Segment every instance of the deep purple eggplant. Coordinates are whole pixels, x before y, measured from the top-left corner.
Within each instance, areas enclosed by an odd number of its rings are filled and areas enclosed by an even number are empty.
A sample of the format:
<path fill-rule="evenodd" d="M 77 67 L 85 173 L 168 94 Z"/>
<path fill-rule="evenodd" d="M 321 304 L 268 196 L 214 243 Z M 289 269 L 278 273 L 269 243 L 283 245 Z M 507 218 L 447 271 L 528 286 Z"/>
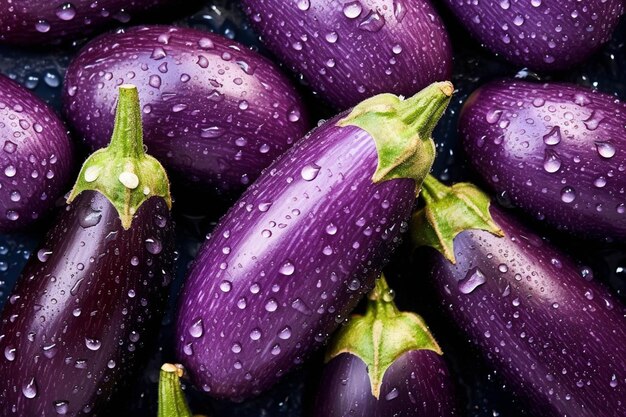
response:
<path fill-rule="evenodd" d="M 0 233 L 16 230 L 28 225 L 48 212 L 54 204 L 56 199 L 63 193 L 71 175 L 73 164 L 73 152 L 70 140 L 63 123 L 47 105 L 27 90 L 0 74 L 0 135 L 2 141 L 0 157 Z"/>
<path fill-rule="evenodd" d="M 527 66 L 536 70 L 566 70 L 588 58 L 605 43 L 609 40 L 625 9 L 622 0 L 588 0 L 584 2 L 576 0 L 446 0 L 444 1 L 474 37 L 490 50 L 516 65 Z"/>
<path fill-rule="evenodd" d="M 439 250 L 425 249 L 423 266 L 427 269 L 441 305 L 457 326 L 501 377 L 514 394 L 527 400 L 529 408 L 536 416 L 616 417 L 626 415 L 626 310 L 599 282 L 585 280 L 571 259 L 499 208 L 490 204 L 488 196 L 470 184 L 458 184 L 447 188 L 430 176 L 425 180 L 422 195 L 426 203 L 425 208 L 414 215 L 411 233 L 417 244 L 433 246 Z"/>
<path fill-rule="evenodd" d="M 355 315 L 334 337 L 326 356 L 326 363 L 311 416 L 328 417 L 430 417 L 434 416 L 447 417 L 458 415 L 453 384 L 440 349 L 421 317 L 409 312 L 400 312 L 393 301 L 393 294 L 382 275 L 377 281 L 375 288 L 370 294 L 367 310 L 364 316 Z"/>
<path fill-rule="evenodd" d="M 103 416 L 112 396 L 130 383 L 150 342 L 159 328 L 161 312 L 173 272 L 173 229 L 169 208 L 169 185 L 164 171 L 158 162 L 144 153 L 141 138 L 141 115 L 136 89 L 131 86 L 121 86 L 115 129 L 110 146 L 93 154 L 85 163 L 66 207 L 27 264 L 0 317 L 0 416 Z"/>
<path fill-rule="evenodd" d="M 430 135 L 450 99 L 453 87 L 448 82 L 433 84 L 406 101 L 390 94 L 376 96 L 360 104 L 350 112 L 333 118 L 315 130 L 268 168 L 223 218 L 201 249 L 189 273 L 179 300 L 176 341 L 179 358 L 197 387 L 218 397 L 238 399 L 256 394 L 268 388 L 323 343 L 369 289 L 406 228 L 416 192 L 431 167 L 435 151 Z"/>
<path fill-rule="evenodd" d="M 111 133 L 117 86 L 124 82 L 136 83 L 143 104 L 145 141 L 150 151 L 173 173 L 182 179 L 181 184 L 213 187 L 220 192 L 239 192 L 254 180 L 258 174 L 306 132 L 308 124 L 299 96 L 284 75 L 267 59 L 226 38 L 197 30 L 162 26 L 148 26 L 129 29 L 124 33 L 114 33 L 101 36 L 84 47 L 68 68 L 65 80 L 63 99 L 65 114 L 80 137 L 93 149 L 105 146 Z"/>
<path fill-rule="evenodd" d="M 513 203 L 539 219 L 559 228 L 580 235 L 609 240 L 622 240 L 626 238 L 626 105 L 613 97 L 576 86 L 564 84 L 539 84 L 520 81 L 501 80 L 481 87 L 467 101 L 461 115 L 459 129 L 470 161 L 488 184 L 499 193 L 504 193 Z"/>
<path fill-rule="evenodd" d="M 0 0 L 0 43 L 19 45 L 42 46 L 77 39 L 119 23 L 128 23 L 131 19 L 145 14 L 156 9 L 161 9 L 165 6 L 175 4 L 175 0 L 99 0 L 95 2 L 91 0 L 54 1 L 50 2 L 35 0 Z"/>
<path fill-rule="evenodd" d="M 449 79 L 452 71 L 452 54 L 449 39 L 441 20 L 429 0 L 373 0 L 361 1 L 303 0 L 282 2 L 273 0 L 243 0 L 244 9 L 250 18 L 253 26 L 259 31 L 266 46 L 294 71 L 303 75 L 312 88 L 336 108 L 346 109 L 371 96 L 381 93 L 412 95 L 432 82 Z"/>

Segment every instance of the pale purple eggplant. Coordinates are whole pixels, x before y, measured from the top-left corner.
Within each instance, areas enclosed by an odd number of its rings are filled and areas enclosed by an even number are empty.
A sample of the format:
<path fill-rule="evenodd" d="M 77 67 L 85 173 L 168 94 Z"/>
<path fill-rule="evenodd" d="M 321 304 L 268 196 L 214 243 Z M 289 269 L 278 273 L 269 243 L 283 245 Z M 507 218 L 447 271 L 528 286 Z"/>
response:
<path fill-rule="evenodd" d="M 393 293 L 387 286 L 385 279 L 382 275 L 369 297 L 367 310 L 364 316 L 355 315 L 334 337 L 326 356 L 326 362 L 311 415 L 322 417 L 450 417 L 459 415 L 452 381 L 440 349 L 421 317 L 409 312 L 400 312 L 393 301 Z"/>
<path fill-rule="evenodd" d="M 70 2 L 58 1 L 18 0 L 0 0 L 0 43 L 19 45 L 38 46 L 56 44 L 65 41 L 78 39 L 111 26 L 123 24 L 152 11 L 162 9 L 175 3 L 173 0 L 99 0 L 95 2 L 91 0 L 74 0 Z"/>
<path fill-rule="evenodd" d="M 4 233 L 22 228 L 43 216 L 53 207 L 56 199 L 64 193 L 74 165 L 72 146 L 64 124 L 48 106 L 30 92 L 4 76 L 0 75 L 0 160 L 0 233 Z"/>
<path fill-rule="evenodd" d="M 586 280 L 573 260 L 527 228 L 502 209 L 489 203 L 489 198 L 470 184 L 457 184 L 450 189 L 428 177 L 421 192 L 427 206 L 414 216 L 411 233 L 417 244 L 439 247 L 441 253 L 428 248 L 419 265 L 426 270 L 442 308 L 495 371 L 512 393 L 525 400 L 533 415 L 544 417 L 576 416 L 581 417 L 616 417 L 626 415 L 626 309 L 599 282 Z"/>
<path fill-rule="evenodd" d="M 435 151 L 430 135 L 450 99 L 451 83 L 434 83 L 407 101 L 390 94 L 380 95 L 365 101 L 350 112 L 331 119 L 315 130 L 268 168 L 221 220 L 201 249 L 189 273 L 179 299 L 176 344 L 179 359 L 198 388 L 217 397 L 233 399 L 245 398 L 267 389 L 324 343 L 328 337 L 369 289 L 405 230 L 416 192 L 431 166 Z"/>
<path fill-rule="evenodd" d="M 283 62 L 295 72 L 301 74 L 316 92 L 336 108 L 345 109 L 375 94 L 388 93 L 412 95 L 432 82 L 449 79 L 452 71 L 452 55 L 450 42 L 442 22 L 429 0 L 378 0 L 356 1 L 310 0 L 285 1 L 265 0 L 243 0 L 244 10 L 249 17 L 253 26 L 259 31 L 265 44 Z"/>
<path fill-rule="evenodd" d="M 192 29 L 158 26 L 135 27 L 124 32 L 104 35 L 86 45 L 72 62 L 66 74 L 63 99 L 65 114 L 79 137 L 93 149 L 105 146 L 111 134 L 117 87 L 121 82 L 137 84 L 143 108 L 144 140 L 150 152 L 187 186 L 210 187 L 221 193 L 237 193 L 253 181 L 259 173 L 306 132 L 308 124 L 300 98 L 285 76 L 267 59 L 235 42 L 220 36 Z"/>
<path fill-rule="evenodd" d="M 568 84 L 539 84 L 521 81 L 501 80 L 482 87 L 469 98 L 462 112 L 459 128 L 469 159 L 474 167 L 492 188 L 535 217 L 563 230 L 582 236 L 610 240 L 623 240 L 626 236 L 626 104 L 611 96 Z"/>
<path fill-rule="evenodd" d="M 582 2 L 578 0 L 445 0 L 445 2 L 471 34 L 491 51 L 517 65 L 529 67 L 536 70 L 565 70 L 584 61 L 609 40 L 625 9 L 623 0 L 589 0 Z"/>
<path fill-rule="evenodd" d="M 159 328 L 169 283 L 173 274 L 174 253 L 173 228 L 169 207 L 170 201 L 167 179 L 158 162 L 145 155 L 141 141 L 140 112 L 136 89 L 125 87 L 120 89 L 117 123 L 111 146 L 91 156 L 85 164 L 67 205 L 25 267 L 0 317 L 0 416 L 105 416 L 112 406 L 116 395 L 130 384 Z"/>

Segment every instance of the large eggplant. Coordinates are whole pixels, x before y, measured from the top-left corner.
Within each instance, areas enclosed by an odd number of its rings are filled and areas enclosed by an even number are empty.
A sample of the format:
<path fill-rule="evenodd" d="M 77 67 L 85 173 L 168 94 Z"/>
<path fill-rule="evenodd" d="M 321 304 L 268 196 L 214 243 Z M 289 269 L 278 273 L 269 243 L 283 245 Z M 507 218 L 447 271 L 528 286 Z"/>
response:
<path fill-rule="evenodd" d="M 303 0 L 282 2 L 273 0 L 243 0 L 244 9 L 267 46 L 294 71 L 303 75 L 312 88 L 336 108 L 346 109 L 371 96 L 381 93 L 392 93 L 410 96 L 432 82 L 449 79 L 452 71 L 452 54 L 449 39 L 441 21 L 429 0 L 373 0 L 361 1 Z"/>
<path fill-rule="evenodd" d="M 425 180 L 422 195 L 426 203 L 425 208 L 414 215 L 410 233 L 418 245 L 429 245 L 440 250 L 424 249 L 421 267 L 425 267 L 442 307 L 458 327 L 504 380 L 513 393 L 526 400 L 533 415 L 544 417 L 617 417 L 626 415 L 626 310 L 599 282 L 586 280 L 571 259 L 495 205 L 490 205 L 488 196 L 470 184 L 457 184 L 449 189 L 430 177 Z"/>
<path fill-rule="evenodd" d="M 63 192 L 70 178 L 73 166 L 73 151 L 66 129 L 62 122 L 49 107 L 30 92 L 4 76 L 0 75 L 0 135 L 2 142 L 0 156 L 0 233 L 4 233 L 24 227 L 44 215 L 53 207 L 56 200 Z"/>
<path fill-rule="evenodd" d="M 223 218 L 201 249 L 189 273 L 179 300 L 176 341 L 179 358 L 197 387 L 218 397 L 240 399 L 263 391 L 304 360 L 307 355 L 321 345 L 369 289 L 406 228 L 416 192 L 431 166 L 435 151 L 430 134 L 451 98 L 452 86 L 447 82 L 434 84 L 404 102 L 392 94 L 376 96 L 362 103 L 350 112 L 333 118 L 315 130 L 268 168 Z"/>
<path fill-rule="evenodd" d="M 609 40 L 625 9 L 622 0 L 587 0 L 583 2 L 576 0 L 444 0 L 475 38 L 492 51 L 515 64 L 538 70 L 566 70 L 586 59 Z"/>
<path fill-rule="evenodd" d="M 334 337 L 326 356 L 326 363 L 311 416 L 324 417 L 449 417 L 458 415 L 453 384 L 440 348 L 426 326 L 422 318 L 412 313 L 399 311 L 393 301 L 393 293 L 388 287 L 385 279 L 382 275 L 376 282 L 375 289 L 370 293 L 367 310 L 364 316 L 355 315 Z"/>
<path fill-rule="evenodd" d="M 136 88 L 122 85 L 115 129 L 110 147 L 94 154 L 88 159 L 70 196 L 71 201 L 27 264 L 0 317 L 0 416 L 104 416 L 111 397 L 130 382 L 159 326 L 161 313 L 173 271 L 173 229 L 169 208 L 170 201 L 167 177 L 159 163 L 144 153 L 141 140 L 141 118 Z"/>
<path fill-rule="evenodd" d="M 626 105 L 611 96 L 568 84 L 538 84 L 529 82 L 501 80 L 482 87 L 467 100 L 461 115 L 459 128 L 469 159 L 488 184 L 499 193 L 504 193 L 514 203 L 539 219 L 559 228 L 584 236 L 610 240 L 622 240 L 626 238 L 626 203 L 624 199 L 626 186 Z"/>
<path fill-rule="evenodd" d="M 301 101 L 291 84 L 270 61 L 234 41 L 199 30 L 161 26 L 134 27 L 122 33 L 112 33 L 100 37 L 85 46 L 69 66 L 65 80 L 63 99 L 65 114 L 78 134 L 93 150 L 105 146 L 111 132 L 117 85 L 127 81 L 137 85 L 143 106 L 145 142 L 149 149 L 170 171 L 181 179 L 180 184 L 212 187 L 221 193 L 239 192 L 255 179 L 259 173 L 306 132 L 308 124 Z"/>
<path fill-rule="evenodd" d="M 53 1 L 49 2 L 36 0 L 0 0 L 0 43 L 35 46 L 54 44 L 79 38 L 115 24 L 127 23 L 133 18 L 144 15 L 155 9 L 160 9 L 167 5 L 174 5 L 174 0 L 101 0 L 95 1 L 91 0 Z"/>

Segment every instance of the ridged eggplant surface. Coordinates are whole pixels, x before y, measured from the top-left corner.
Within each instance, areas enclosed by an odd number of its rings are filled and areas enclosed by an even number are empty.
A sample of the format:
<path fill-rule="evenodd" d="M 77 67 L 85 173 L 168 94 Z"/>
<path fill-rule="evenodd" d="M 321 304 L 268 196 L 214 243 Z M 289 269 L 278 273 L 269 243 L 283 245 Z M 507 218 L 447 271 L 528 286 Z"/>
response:
<path fill-rule="evenodd" d="M 339 326 L 359 300 L 372 286 L 387 258 L 398 243 L 414 202 L 416 185 L 414 180 L 401 178 L 374 184 L 371 178 L 377 167 L 378 156 L 374 141 L 368 133 L 356 126 L 336 127 L 337 119 L 331 119 L 304 139 L 277 161 L 247 191 L 221 221 L 201 250 L 189 274 L 180 298 L 176 343 L 179 357 L 196 385 L 215 396 L 236 399 L 250 396 L 268 388 L 283 375 L 301 363 L 309 353 L 321 346 L 331 332 Z"/>
<path fill-rule="evenodd" d="M 57 198 L 65 192 L 74 164 L 72 146 L 64 124 L 48 106 L 29 91 L 15 83 L 8 78 L 0 75 L 0 160 L 0 233 L 4 233 L 22 228 L 46 214 L 54 205 Z"/>
<path fill-rule="evenodd" d="M 625 9 L 622 0 L 445 0 L 446 3 L 472 35 L 490 50 L 516 65 L 527 66 L 536 70 L 565 70 L 584 61 L 609 40 Z"/>
<path fill-rule="evenodd" d="M 257 177 L 261 171 L 309 129 L 299 96 L 287 79 L 269 60 L 239 44 L 220 36 L 198 30 L 163 26 L 135 27 L 122 33 L 106 34 L 87 44 L 72 62 L 66 74 L 63 99 L 65 114 L 79 137 L 93 149 L 105 146 L 111 136 L 118 85 L 131 82 L 137 86 L 143 110 L 144 141 L 150 153 L 162 162 L 170 173 L 182 179 L 178 183 L 199 188 L 208 186 L 221 193 L 235 193 L 241 191 Z"/>
<path fill-rule="evenodd" d="M 490 211 L 496 224 L 502 228 L 506 237 L 498 237 L 486 231 L 465 230 L 454 239 L 455 265 L 431 248 L 429 270 L 432 283 L 443 307 L 456 324 L 506 382 L 506 387 L 518 396 L 526 399 L 533 415 L 544 417 L 620 417 L 626 415 L 626 321 L 624 307 L 598 282 L 585 280 L 572 260 L 497 207 L 492 206 Z"/>
<path fill-rule="evenodd" d="M 515 204 L 537 218 L 558 228 L 581 236 L 609 240 L 623 240 L 626 236 L 626 105 L 613 97 L 570 84 L 547 84 L 502 80 L 482 87 L 469 98 L 463 109 L 459 127 L 469 159 L 474 167 L 494 190 L 505 195 Z"/>
<path fill-rule="evenodd" d="M 0 416 L 104 416 L 112 395 L 128 386 L 160 324 L 160 315 L 173 272 L 173 226 L 166 203 L 162 198 L 153 197 L 140 207 L 129 230 L 123 230 L 116 208 L 102 195 L 92 191 L 84 191 L 62 212 L 58 220 L 27 264 L 0 317 Z"/>
<path fill-rule="evenodd" d="M 433 82 L 449 79 L 452 71 L 452 55 L 450 42 L 442 22 L 429 0 L 364 0 L 356 1 L 310 0 L 279 1 L 273 0 L 243 0 L 244 10 L 250 18 L 252 24 L 260 33 L 265 44 L 281 60 L 296 73 L 302 74 L 312 88 L 336 108 L 345 109 L 371 96 L 381 93 L 411 95 Z"/>

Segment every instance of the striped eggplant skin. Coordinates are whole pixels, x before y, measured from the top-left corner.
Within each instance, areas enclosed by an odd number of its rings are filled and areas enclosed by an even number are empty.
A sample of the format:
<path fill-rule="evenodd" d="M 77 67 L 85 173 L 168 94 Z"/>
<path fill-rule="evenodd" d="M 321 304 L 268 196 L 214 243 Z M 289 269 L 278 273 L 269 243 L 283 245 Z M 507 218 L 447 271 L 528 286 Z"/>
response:
<path fill-rule="evenodd" d="M 242 0 L 244 10 L 249 17 L 252 25 L 261 35 L 264 43 L 279 59 L 295 72 L 301 74 L 317 93 L 336 108 L 345 109 L 373 95 L 390 92 L 410 96 L 432 82 L 449 79 L 452 71 L 452 52 L 449 38 L 441 20 L 429 0 L 372 0 L 362 1 L 308 0 L 281 2 L 273 0 Z"/>
<path fill-rule="evenodd" d="M 38 46 L 54 44 L 77 39 L 112 26 L 126 23 L 149 12 L 163 8 L 176 3 L 172 0 L 100 0 L 96 3 L 91 0 L 54 1 L 46 2 L 35 0 L 0 0 L 0 25 L 3 29 L 0 35 L 0 43 L 24 46 Z"/>
<path fill-rule="evenodd" d="M 577 0 L 485 0 L 478 1 L 462 0 L 446 0 L 444 1 L 471 34 L 492 52 L 502 57 L 513 64 L 546 71 L 565 70 L 584 61 L 609 40 L 625 9 L 622 0 L 589 0 L 582 3 Z"/>
<path fill-rule="evenodd" d="M 459 416 L 457 408 L 452 380 L 442 356 L 430 350 L 415 350 L 404 353 L 386 371 L 381 388 L 381 396 L 377 399 L 373 396 L 366 365 L 360 358 L 348 353 L 344 353 L 334 358 L 325 366 L 311 417 L 426 417 L 437 416 L 444 417 Z"/>
<path fill-rule="evenodd" d="M 56 199 L 64 192 L 71 175 L 73 166 L 73 149 L 64 124 L 48 106 L 30 92 L 6 77 L 0 75 L 0 139 L 2 148 L 0 154 L 0 234 L 23 228 L 44 215 L 53 207 Z"/>
<path fill-rule="evenodd" d="M 441 305 L 468 340 L 472 341 L 485 359 L 505 381 L 508 388 L 516 395 L 527 400 L 533 415 L 545 417 L 569 416 L 586 417 L 600 416 L 615 417 L 626 415 L 626 328 L 625 309 L 599 282 L 585 280 L 572 260 L 535 234 L 497 206 L 492 205 L 490 211 L 496 224 L 504 231 L 505 237 L 497 237 L 485 231 L 467 230 L 457 235 L 454 241 L 456 264 L 452 264 L 439 253 L 430 248 L 423 251 L 426 269 Z"/>
<path fill-rule="evenodd" d="M 539 219 L 555 227 L 581 236 L 605 240 L 623 240 L 626 236 L 626 205 L 624 201 L 626 185 L 626 105 L 611 96 L 568 84 L 540 84 L 518 81 L 501 80 L 482 87 L 469 98 L 462 111 L 459 128 L 465 149 L 473 166 L 492 189 L 507 196 L 517 206 Z"/>
<path fill-rule="evenodd" d="M 0 405 L 0 416 L 105 416 L 112 396 L 130 383 L 159 327 L 162 310 L 173 271 L 173 226 L 166 203 L 162 198 L 152 197 L 139 208 L 129 229 L 124 231 L 115 207 L 101 194 L 93 191 L 85 191 L 63 210 L 38 251 L 31 256 L 0 317 Z"/>
<path fill-rule="evenodd" d="M 63 95 L 64 113 L 79 137 L 93 149 L 101 148 L 108 143 L 112 130 L 118 84 L 127 82 L 137 85 L 143 109 L 144 141 L 152 155 L 159 159 L 172 175 L 180 179 L 179 183 L 198 188 L 209 188 L 221 194 L 238 193 L 254 180 L 264 168 L 307 132 L 308 124 L 300 98 L 285 76 L 267 59 L 235 42 L 216 35 L 198 30 L 163 26 L 146 26 L 129 29 L 125 32 L 103 35 L 86 45 L 70 65 L 66 74 Z"/>
<path fill-rule="evenodd" d="M 372 178 L 377 166 L 378 156 L 374 140 L 367 132 L 355 126 L 337 127 L 338 117 L 328 121 L 299 142 L 270 167 L 245 193 L 224 217 L 201 249 L 189 273 L 180 297 L 176 340 L 178 356 L 196 386 L 214 396 L 238 400 L 260 393 L 300 363 L 313 351 L 320 347 L 369 289 L 406 228 L 415 197 L 415 180 L 403 178 L 373 183 Z"/>

